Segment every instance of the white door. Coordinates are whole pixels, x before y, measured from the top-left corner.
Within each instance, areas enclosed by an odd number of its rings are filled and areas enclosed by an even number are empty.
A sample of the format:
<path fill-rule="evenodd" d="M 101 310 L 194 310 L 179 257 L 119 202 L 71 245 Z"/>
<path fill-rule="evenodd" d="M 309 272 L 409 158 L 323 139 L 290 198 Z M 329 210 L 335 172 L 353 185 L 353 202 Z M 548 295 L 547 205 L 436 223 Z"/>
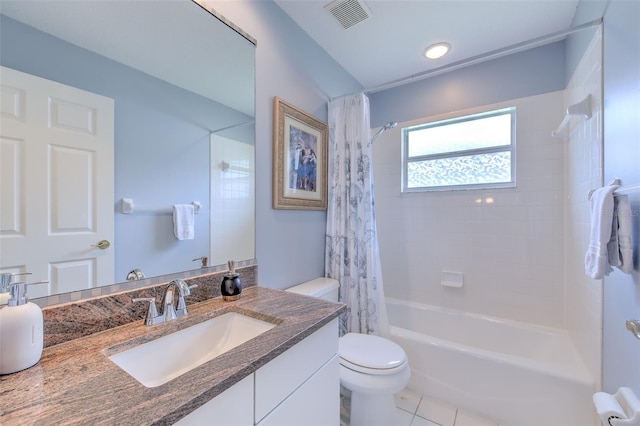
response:
<path fill-rule="evenodd" d="M 50 283 L 30 287 L 28 293 L 30 298 L 85 289 L 113 282 L 114 260 L 113 246 L 103 249 L 96 247 L 101 239 L 113 243 L 114 225 L 113 171 L 114 137 L 114 101 L 108 98 L 4 67 L 0 67 L 1 104 L 0 117 L 0 272 L 31 272 L 30 282 L 46 280 Z"/>

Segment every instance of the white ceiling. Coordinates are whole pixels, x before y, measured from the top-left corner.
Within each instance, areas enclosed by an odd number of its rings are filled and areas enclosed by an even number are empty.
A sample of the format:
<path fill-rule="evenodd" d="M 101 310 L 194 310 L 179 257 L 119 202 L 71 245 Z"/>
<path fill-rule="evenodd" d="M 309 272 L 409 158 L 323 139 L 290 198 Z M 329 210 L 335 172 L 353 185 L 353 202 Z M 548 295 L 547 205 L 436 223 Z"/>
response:
<path fill-rule="evenodd" d="M 284 11 L 367 90 L 374 89 L 392 82 L 476 57 L 544 36 L 569 29 L 579 0 L 501 0 L 497 1 L 475 0 L 405 0 L 401 1 L 377 0 L 364 0 L 371 13 L 371 17 L 345 30 L 332 14 L 323 8 L 332 0 L 274 0 Z M 430 44 L 443 41 L 450 43 L 452 48 L 448 55 L 438 60 L 429 60 L 423 57 L 423 50 Z"/>

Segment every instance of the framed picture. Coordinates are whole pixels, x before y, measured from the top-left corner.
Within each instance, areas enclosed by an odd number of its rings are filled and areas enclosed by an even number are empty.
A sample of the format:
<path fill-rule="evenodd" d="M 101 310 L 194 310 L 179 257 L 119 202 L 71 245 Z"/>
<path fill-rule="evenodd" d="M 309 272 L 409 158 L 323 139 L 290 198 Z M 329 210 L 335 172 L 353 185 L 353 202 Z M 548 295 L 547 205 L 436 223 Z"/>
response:
<path fill-rule="evenodd" d="M 273 209 L 280 209 L 325 210 L 327 207 L 327 124 L 276 97 L 274 101 L 273 170 Z"/>

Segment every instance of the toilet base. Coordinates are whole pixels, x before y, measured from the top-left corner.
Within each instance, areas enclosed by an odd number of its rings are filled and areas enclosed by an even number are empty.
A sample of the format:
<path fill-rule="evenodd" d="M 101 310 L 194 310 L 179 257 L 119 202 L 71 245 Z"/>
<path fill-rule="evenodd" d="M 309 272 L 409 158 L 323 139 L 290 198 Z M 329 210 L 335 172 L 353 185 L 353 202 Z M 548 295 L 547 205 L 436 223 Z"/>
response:
<path fill-rule="evenodd" d="M 351 392 L 350 426 L 387 426 L 396 424 L 396 410 L 394 398 L 392 394 L 375 395 L 363 394 L 356 392 Z"/>
<path fill-rule="evenodd" d="M 343 387 L 351 392 L 350 426 L 387 426 L 397 424 L 394 394 L 404 389 L 410 378 L 410 369 L 408 364 L 396 374 L 383 376 L 368 375 L 355 372 L 341 365 L 340 370 L 340 380 Z"/>

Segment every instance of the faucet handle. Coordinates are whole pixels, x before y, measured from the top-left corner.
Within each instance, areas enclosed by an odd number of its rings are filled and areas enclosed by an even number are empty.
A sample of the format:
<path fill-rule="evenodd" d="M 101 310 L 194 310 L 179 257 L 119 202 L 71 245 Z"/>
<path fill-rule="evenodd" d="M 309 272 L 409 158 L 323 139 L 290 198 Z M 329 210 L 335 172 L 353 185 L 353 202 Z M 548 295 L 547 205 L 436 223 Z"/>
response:
<path fill-rule="evenodd" d="M 190 290 L 194 288 L 196 288 L 199 286 L 196 284 L 190 285 L 186 285 L 186 282 L 184 288 L 181 287 L 180 298 L 181 299 L 183 299 L 184 296 L 188 296 L 191 295 L 191 291 Z"/>
<path fill-rule="evenodd" d="M 188 312 L 185 300 L 184 301 L 184 296 L 188 296 L 191 295 L 190 290 L 199 286 L 195 284 L 189 286 L 183 279 L 179 279 L 174 281 L 179 289 L 179 296 L 177 305 L 176 310 L 176 315 L 179 317 L 187 315 Z"/>
<path fill-rule="evenodd" d="M 199 286 L 197 284 L 189 285 L 184 280 L 180 279 L 173 280 L 172 283 L 175 283 L 179 290 L 179 296 L 181 297 L 191 295 L 190 290 Z"/>
<path fill-rule="evenodd" d="M 136 298 L 132 299 L 132 302 L 141 302 L 139 301 L 149 302 L 149 303 L 144 323 L 146 325 L 153 325 L 162 322 L 162 317 L 158 315 L 158 314 L 155 302 L 155 297 L 144 297 L 142 298 Z"/>

